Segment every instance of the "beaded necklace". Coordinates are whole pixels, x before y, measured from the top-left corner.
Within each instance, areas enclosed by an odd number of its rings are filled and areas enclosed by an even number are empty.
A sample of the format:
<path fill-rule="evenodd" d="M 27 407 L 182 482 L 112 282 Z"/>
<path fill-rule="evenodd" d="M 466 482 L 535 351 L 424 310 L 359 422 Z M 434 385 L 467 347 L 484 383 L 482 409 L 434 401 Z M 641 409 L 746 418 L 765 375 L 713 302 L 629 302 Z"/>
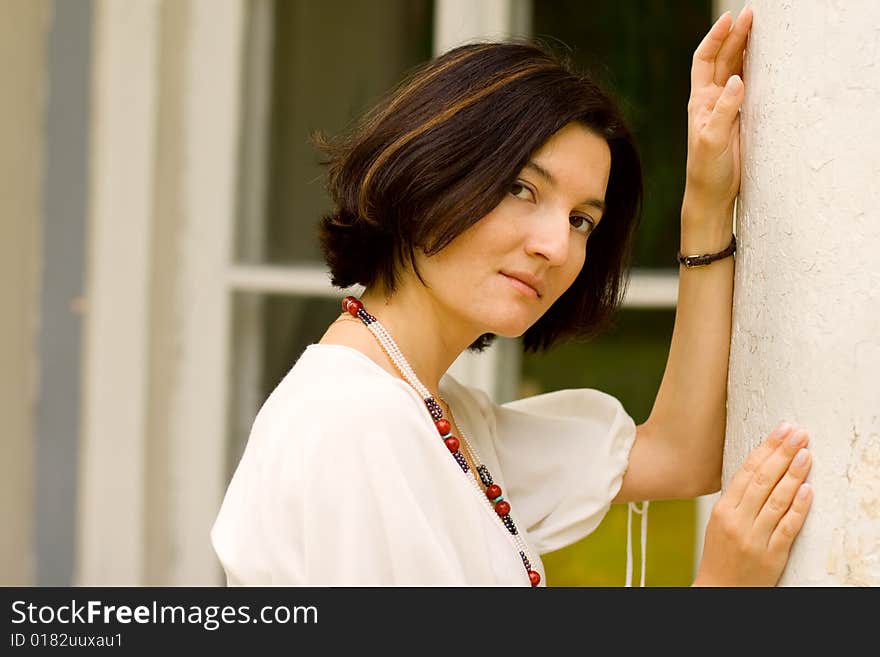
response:
<path fill-rule="evenodd" d="M 361 321 L 371 332 L 404 378 L 421 396 L 445 445 L 477 493 L 497 515 L 513 539 L 532 587 L 536 587 L 542 578 L 537 571 L 532 569 L 529 550 L 518 530 L 510 514 L 510 504 L 502 497 L 502 489 L 493 480 L 472 442 L 467 440 L 460 423 L 456 423 L 461 434 L 461 440 L 452 434 L 450 422 L 443 417 L 442 409 L 430 392 L 421 382 L 389 333 L 379 321 L 365 310 L 361 301 L 350 295 L 342 300 L 342 309 Z M 485 489 L 481 490 L 475 478 L 471 475 L 468 463 L 461 451 L 462 441 L 476 464 L 476 471 Z M 456 418 L 447 402 L 452 420 Z"/>

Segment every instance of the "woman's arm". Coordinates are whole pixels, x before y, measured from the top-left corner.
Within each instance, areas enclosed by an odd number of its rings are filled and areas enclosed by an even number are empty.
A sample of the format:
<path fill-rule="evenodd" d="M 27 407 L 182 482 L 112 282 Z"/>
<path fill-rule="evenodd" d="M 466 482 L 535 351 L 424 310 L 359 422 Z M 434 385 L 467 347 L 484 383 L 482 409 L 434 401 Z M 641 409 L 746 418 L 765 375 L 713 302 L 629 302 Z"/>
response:
<path fill-rule="evenodd" d="M 730 341 L 734 265 L 731 257 L 703 266 L 689 269 L 681 265 L 675 322 L 665 372 L 649 419 L 637 428 L 637 438 L 630 455 L 628 471 L 616 501 L 692 497 L 720 490 L 721 466 L 726 420 L 726 390 Z M 723 227 L 715 232 L 686 229 L 691 209 L 686 202 L 682 212 L 682 254 L 714 253 L 724 249 L 730 242 L 732 227 Z M 718 225 L 732 224 L 732 209 L 718 212 Z"/>
<path fill-rule="evenodd" d="M 726 421 L 726 388 L 730 340 L 734 261 L 730 257 L 691 269 L 681 266 L 675 323 L 665 372 L 649 418 L 637 428 L 637 438 L 630 455 L 628 469 L 615 502 L 692 497 L 720 489 L 721 462 Z M 688 151 L 686 184 L 681 216 L 681 251 L 685 256 L 721 252 L 732 238 L 734 202 L 740 186 L 739 111 L 743 99 L 742 60 L 751 24 L 751 10 L 745 9 L 731 28 L 727 12 L 716 22 L 695 51 L 691 77 L 691 96 L 688 103 Z"/>

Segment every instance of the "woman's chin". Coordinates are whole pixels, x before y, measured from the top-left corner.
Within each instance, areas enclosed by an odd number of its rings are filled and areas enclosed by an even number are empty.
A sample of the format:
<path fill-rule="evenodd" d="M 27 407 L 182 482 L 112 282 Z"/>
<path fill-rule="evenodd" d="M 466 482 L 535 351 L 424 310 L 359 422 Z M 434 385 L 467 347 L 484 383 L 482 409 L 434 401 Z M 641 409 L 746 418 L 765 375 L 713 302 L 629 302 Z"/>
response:
<path fill-rule="evenodd" d="M 507 321 L 494 323 L 486 332 L 495 334 L 502 337 L 509 338 L 519 338 L 524 334 L 533 323 L 526 322 L 519 318 Z"/>

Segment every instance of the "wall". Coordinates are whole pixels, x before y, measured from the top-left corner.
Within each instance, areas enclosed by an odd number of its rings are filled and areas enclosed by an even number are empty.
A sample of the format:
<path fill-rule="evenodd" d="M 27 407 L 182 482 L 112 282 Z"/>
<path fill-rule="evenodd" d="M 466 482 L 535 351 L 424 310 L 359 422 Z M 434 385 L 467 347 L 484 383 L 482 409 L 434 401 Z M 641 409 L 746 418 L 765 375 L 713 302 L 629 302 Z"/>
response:
<path fill-rule="evenodd" d="M 728 428 L 724 473 L 725 485 L 753 446 L 783 418 L 809 430 L 814 463 L 809 477 L 815 492 L 812 510 L 792 553 L 782 585 L 880 585 L 880 390 L 875 377 L 880 365 L 880 197 L 880 124 L 876 120 L 880 91 L 880 5 L 873 0 L 790 3 L 755 0 L 752 32 L 745 67 L 746 92 L 742 115 L 743 178 L 739 201 L 733 326 L 729 381 Z"/>

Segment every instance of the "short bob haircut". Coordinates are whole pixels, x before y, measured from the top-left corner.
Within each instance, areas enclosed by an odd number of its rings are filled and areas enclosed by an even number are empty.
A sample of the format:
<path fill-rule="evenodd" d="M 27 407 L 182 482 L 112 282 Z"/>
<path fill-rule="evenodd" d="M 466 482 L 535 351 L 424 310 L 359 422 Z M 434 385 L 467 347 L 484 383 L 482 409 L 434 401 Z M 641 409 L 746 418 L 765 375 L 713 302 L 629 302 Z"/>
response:
<path fill-rule="evenodd" d="M 607 141 L 612 156 L 603 219 L 589 237 L 587 258 L 575 281 L 524 335 L 524 350 L 538 352 L 562 340 L 588 341 L 612 325 L 627 286 L 634 233 L 641 217 L 643 192 L 642 169 L 635 142 L 616 103 L 588 74 L 574 71 L 570 64 L 537 40 L 517 40 L 505 42 L 473 43 L 455 48 L 415 68 L 393 91 L 342 135 L 333 140 L 315 132 L 311 139 L 327 157 L 327 190 L 336 208 L 319 222 L 318 237 L 334 285 L 343 289 L 358 283 L 368 288 L 379 281 L 388 296 L 394 292 L 405 256 L 424 285 L 415 262 L 413 248 L 421 248 L 426 256 L 434 255 L 499 204 L 529 159 L 553 134 L 571 122 L 578 122 Z M 486 333 L 467 348 L 480 352 L 493 342 L 496 334 Z"/>

